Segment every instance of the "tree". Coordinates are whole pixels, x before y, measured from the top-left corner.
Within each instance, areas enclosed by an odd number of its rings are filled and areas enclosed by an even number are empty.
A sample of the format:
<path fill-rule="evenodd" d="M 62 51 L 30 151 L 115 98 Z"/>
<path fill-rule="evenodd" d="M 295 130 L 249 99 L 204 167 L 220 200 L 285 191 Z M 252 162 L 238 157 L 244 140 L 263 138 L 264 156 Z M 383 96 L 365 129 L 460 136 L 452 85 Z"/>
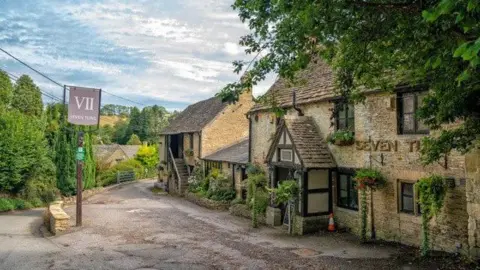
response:
<path fill-rule="evenodd" d="M 133 107 L 130 113 L 130 122 L 129 120 L 128 126 L 125 132 L 125 136 L 122 144 L 124 144 L 129 140 L 133 133 L 138 135 L 141 128 L 141 114 L 138 108 L 134 107 Z"/>
<path fill-rule="evenodd" d="M 14 94 L 12 100 L 11 107 L 16 109 L 23 113 L 28 115 L 40 117 L 42 115 L 43 107 L 40 89 L 35 84 L 30 77 L 26 75 L 22 75 L 16 82 L 14 89 Z"/>
<path fill-rule="evenodd" d="M 76 190 L 76 180 L 75 176 L 76 170 L 76 165 L 74 157 L 75 153 L 74 149 L 76 148 L 76 138 L 75 134 L 68 129 L 66 121 L 60 122 L 60 127 L 58 132 L 55 145 L 56 147 L 55 154 L 55 162 L 57 169 L 57 187 L 63 195 L 69 196 L 75 194 Z"/>
<path fill-rule="evenodd" d="M 93 150 L 93 144 L 92 135 L 88 133 L 85 133 L 84 138 L 85 158 L 83 170 L 83 177 L 84 189 L 90 189 L 95 187 L 96 183 L 95 184 L 96 170 L 96 165 L 95 158 Z"/>
<path fill-rule="evenodd" d="M 128 128 L 128 122 L 124 121 L 119 121 L 114 124 L 114 132 L 112 136 L 112 141 L 119 144 L 125 144 L 128 140 L 131 137 L 126 138 L 126 132 Z"/>
<path fill-rule="evenodd" d="M 127 145 L 141 145 L 142 143 L 140 139 L 136 134 L 132 134 L 130 138 L 127 142 Z"/>
<path fill-rule="evenodd" d="M 0 106 L 8 107 L 10 104 L 13 94 L 13 87 L 10 79 L 8 75 L 4 71 L 0 70 Z"/>
<path fill-rule="evenodd" d="M 422 155 L 425 163 L 431 163 L 445 156 L 453 149 L 466 153 L 479 140 L 480 128 L 480 85 L 479 81 L 480 47 L 480 3 L 475 0 L 408 0 L 404 1 L 390 0 L 366 1 L 335 0 L 301 1 L 236 0 L 232 7 L 238 11 L 242 21 L 247 21 L 252 33 L 241 38 L 240 45 L 247 47 L 246 53 L 257 55 L 264 53 L 251 67 L 240 82 L 228 84 L 219 94 L 224 101 L 235 102 L 241 92 L 264 79 L 266 74 L 274 72 L 296 84 L 301 83 L 295 80 L 295 73 L 320 57 L 331 65 L 335 73 L 338 94 L 349 100 L 362 101 L 365 89 L 378 89 L 390 91 L 399 86 L 417 86 L 430 90 L 418 115 L 432 129 L 440 130 L 438 137 L 427 137 L 422 145 Z M 246 63 L 241 61 L 235 61 L 234 66 L 237 73 L 242 71 Z M 450 123 L 458 123 L 455 127 L 447 129 L 441 128 Z"/>
<path fill-rule="evenodd" d="M 0 192 L 5 192 L 17 194 L 26 187 L 27 182 L 47 179 L 51 179 L 55 172 L 52 162 L 48 157 L 48 152 L 47 143 L 44 137 L 44 124 L 42 119 L 25 115 L 15 110 L 8 111 L 5 109 L 0 109 L 0 169 Z"/>

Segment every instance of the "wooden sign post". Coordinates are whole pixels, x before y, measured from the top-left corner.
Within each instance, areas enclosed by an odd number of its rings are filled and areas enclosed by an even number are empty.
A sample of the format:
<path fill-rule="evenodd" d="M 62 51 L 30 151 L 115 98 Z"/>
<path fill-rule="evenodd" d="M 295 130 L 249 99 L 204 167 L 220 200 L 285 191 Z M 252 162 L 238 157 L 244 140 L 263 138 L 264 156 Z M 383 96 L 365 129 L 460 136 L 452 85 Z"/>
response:
<path fill-rule="evenodd" d="M 68 108 L 68 122 L 77 125 L 83 125 L 88 126 L 99 125 L 100 115 L 101 93 L 101 89 L 95 89 L 70 86 L 70 92 Z M 78 134 L 78 139 L 76 156 L 77 168 L 77 180 L 76 187 L 77 191 L 76 196 L 76 226 L 82 226 L 82 202 L 83 180 L 83 164 L 85 159 L 84 140 L 84 132 L 80 131 Z"/>

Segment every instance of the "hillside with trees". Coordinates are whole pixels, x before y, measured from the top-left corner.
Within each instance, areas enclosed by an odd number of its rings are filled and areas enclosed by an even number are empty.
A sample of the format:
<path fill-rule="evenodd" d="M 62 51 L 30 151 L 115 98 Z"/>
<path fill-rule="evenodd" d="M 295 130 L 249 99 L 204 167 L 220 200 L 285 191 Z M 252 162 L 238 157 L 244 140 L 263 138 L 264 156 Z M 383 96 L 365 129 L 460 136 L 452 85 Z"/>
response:
<path fill-rule="evenodd" d="M 115 174 L 117 170 L 135 171 L 137 178 L 154 176 L 158 157 L 156 144 L 161 129 L 167 125 L 171 116 L 164 107 L 156 106 L 146 107 L 141 110 L 135 107 L 128 107 L 116 105 L 105 105 L 102 109 L 102 113 L 110 116 L 121 117 L 125 121 L 118 121 L 113 125 L 104 125 L 99 130 L 95 127 L 75 126 L 67 122 L 67 107 L 60 103 L 43 104 L 40 89 L 29 76 L 23 75 L 13 84 L 6 72 L 0 71 L 0 169 L 0 212 L 4 211 L 42 206 L 61 196 L 70 196 L 76 194 L 76 162 L 75 155 L 79 133 L 83 131 L 85 155 L 83 170 L 84 190 L 115 183 Z M 118 163 L 114 168 L 103 168 L 100 161 L 95 160 L 94 145 L 99 143 L 142 144 L 137 158 Z"/>

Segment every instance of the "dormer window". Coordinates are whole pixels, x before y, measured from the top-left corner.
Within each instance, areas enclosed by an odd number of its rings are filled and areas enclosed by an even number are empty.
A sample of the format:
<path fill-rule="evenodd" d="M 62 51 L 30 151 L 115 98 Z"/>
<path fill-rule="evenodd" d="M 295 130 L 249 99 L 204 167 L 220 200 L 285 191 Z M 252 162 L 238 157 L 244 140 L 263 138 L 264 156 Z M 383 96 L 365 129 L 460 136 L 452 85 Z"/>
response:
<path fill-rule="evenodd" d="M 343 130 L 354 131 L 354 105 L 352 104 L 340 103 L 336 103 L 335 106 L 336 106 L 335 125 L 335 130 Z"/>

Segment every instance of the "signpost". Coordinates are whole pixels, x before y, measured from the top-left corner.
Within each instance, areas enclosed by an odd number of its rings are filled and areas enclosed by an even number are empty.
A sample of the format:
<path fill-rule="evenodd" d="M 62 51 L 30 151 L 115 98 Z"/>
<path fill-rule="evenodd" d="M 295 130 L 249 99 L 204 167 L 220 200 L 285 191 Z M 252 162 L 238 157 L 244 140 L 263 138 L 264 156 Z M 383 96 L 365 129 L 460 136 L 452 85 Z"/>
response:
<path fill-rule="evenodd" d="M 101 97 L 101 89 L 96 89 L 70 86 L 70 92 L 68 108 L 68 122 L 77 125 L 84 125 L 88 126 L 99 125 Z M 84 139 L 83 140 L 84 134 L 81 130 L 78 134 L 78 148 L 76 153 L 77 169 L 77 185 L 76 208 L 76 226 L 82 226 L 82 193 L 83 187 L 82 183 L 83 171 L 83 163 L 85 159 L 85 151 L 83 147 Z M 67 89 L 64 86 L 64 91 Z M 64 96 L 65 98 L 65 91 Z"/>

